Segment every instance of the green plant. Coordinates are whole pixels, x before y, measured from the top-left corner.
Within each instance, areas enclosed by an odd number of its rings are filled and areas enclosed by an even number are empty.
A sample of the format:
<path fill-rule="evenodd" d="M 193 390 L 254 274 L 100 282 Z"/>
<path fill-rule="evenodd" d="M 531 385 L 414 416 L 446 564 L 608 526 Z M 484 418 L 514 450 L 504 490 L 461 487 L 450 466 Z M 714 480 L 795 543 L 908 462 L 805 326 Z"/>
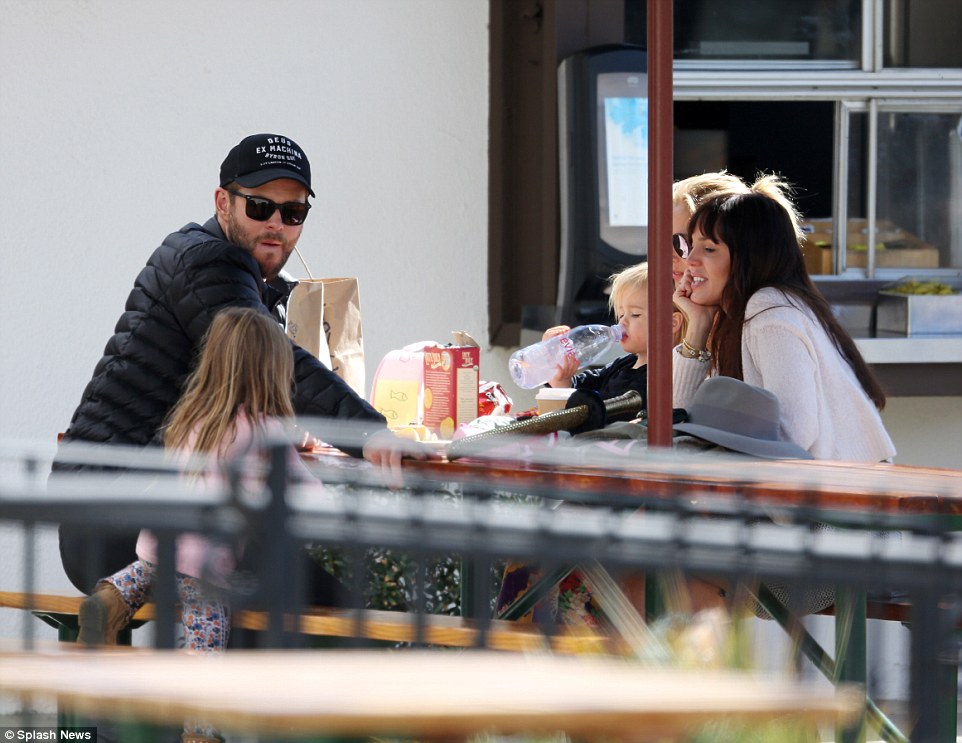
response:
<path fill-rule="evenodd" d="M 423 583 L 423 605 L 425 613 L 459 615 L 461 608 L 461 561 L 458 555 L 434 555 L 418 557 L 381 548 L 372 548 L 352 558 L 345 550 L 316 546 L 311 551 L 312 556 L 330 573 L 351 590 L 361 590 L 366 608 L 381 610 L 414 611 L 418 608 L 419 583 Z M 488 578 L 492 609 L 505 564 L 499 563 L 492 566 Z M 353 566 L 359 561 L 363 564 L 362 573 L 359 583 Z"/>

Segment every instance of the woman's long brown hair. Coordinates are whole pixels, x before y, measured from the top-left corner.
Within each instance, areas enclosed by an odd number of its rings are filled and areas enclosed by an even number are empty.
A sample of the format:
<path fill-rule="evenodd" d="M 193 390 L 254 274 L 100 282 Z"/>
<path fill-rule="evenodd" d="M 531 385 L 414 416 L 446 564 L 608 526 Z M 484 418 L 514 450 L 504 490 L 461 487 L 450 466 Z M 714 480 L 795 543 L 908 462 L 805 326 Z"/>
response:
<path fill-rule="evenodd" d="M 689 227 L 692 233 L 697 227 L 708 239 L 727 244 L 730 256 L 729 277 L 721 297 L 721 306 L 709 339 L 713 370 L 721 375 L 743 379 L 741 344 L 747 303 L 754 293 L 765 287 L 776 288 L 810 310 L 829 336 L 837 350 L 852 368 L 862 387 L 880 411 L 885 406 L 885 393 L 861 355 L 854 341 L 835 318 L 830 306 L 808 275 L 791 216 L 782 202 L 765 193 L 753 192 L 748 194 L 722 195 L 706 198 L 693 214 Z"/>
<path fill-rule="evenodd" d="M 292 417 L 293 354 L 291 344 L 280 325 L 270 315 L 252 308 L 230 307 L 219 312 L 214 318 L 205 337 L 196 368 L 187 379 L 181 397 L 169 413 L 164 431 L 165 448 L 185 448 L 193 432 L 197 432 L 192 449 L 198 453 L 216 453 L 233 440 L 236 432 L 235 422 L 241 408 L 256 427 L 264 417 Z"/>

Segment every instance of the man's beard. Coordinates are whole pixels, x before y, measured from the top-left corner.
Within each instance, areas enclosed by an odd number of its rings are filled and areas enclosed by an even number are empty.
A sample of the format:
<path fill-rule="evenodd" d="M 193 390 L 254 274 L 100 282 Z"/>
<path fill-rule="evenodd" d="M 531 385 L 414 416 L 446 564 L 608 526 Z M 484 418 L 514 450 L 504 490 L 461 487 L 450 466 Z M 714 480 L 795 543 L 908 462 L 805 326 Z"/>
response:
<path fill-rule="evenodd" d="M 252 232 L 237 222 L 233 208 L 227 214 L 225 234 L 228 240 L 233 244 L 243 249 L 251 255 L 259 265 L 263 279 L 268 280 L 275 278 L 286 263 L 293 249 L 289 239 L 280 233 L 270 231 L 258 232 Z M 281 247 L 281 256 L 279 260 L 273 259 L 266 265 L 256 252 L 257 244 L 263 240 L 277 241 Z"/>

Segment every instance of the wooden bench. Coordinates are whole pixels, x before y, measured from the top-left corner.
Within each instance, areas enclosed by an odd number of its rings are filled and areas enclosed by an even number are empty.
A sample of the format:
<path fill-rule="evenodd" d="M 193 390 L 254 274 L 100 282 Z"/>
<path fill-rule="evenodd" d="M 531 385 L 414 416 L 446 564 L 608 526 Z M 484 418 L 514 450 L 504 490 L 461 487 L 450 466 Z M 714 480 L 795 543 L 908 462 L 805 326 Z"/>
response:
<path fill-rule="evenodd" d="M 419 638 L 418 615 L 406 612 L 374 610 L 363 610 L 359 624 L 358 612 L 350 609 L 311 607 L 297 617 L 297 630 L 305 635 L 348 638 L 360 636 L 370 640 L 394 642 L 417 642 Z M 609 638 L 586 629 L 574 627 L 559 627 L 557 635 L 547 636 L 538 626 L 503 620 L 490 620 L 486 627 L 485 645 L 493 650 L 526 651 L 550 649 L 556 652 L 570 654 L 603 652 L 609 648 Z M 77 616 L 84 597 L 0 591 L 0 607 L 30 611 L 58 630 L 61 640 L 73 642 L 76 638 Z M 424 615 L 420 640 L 423 644 L 456 647 L 475 647 L 478 643 L 481 630 L 478 622 L 461 617 L 444 615 Z M 268 629 L 269 615 L 263 611 L 240 610 L 232 618 L 232 627 L 260 631 Z M 157 617 L 154 604 L 147 604 L 134 615 L 133 624 L 138 626 Z"/>

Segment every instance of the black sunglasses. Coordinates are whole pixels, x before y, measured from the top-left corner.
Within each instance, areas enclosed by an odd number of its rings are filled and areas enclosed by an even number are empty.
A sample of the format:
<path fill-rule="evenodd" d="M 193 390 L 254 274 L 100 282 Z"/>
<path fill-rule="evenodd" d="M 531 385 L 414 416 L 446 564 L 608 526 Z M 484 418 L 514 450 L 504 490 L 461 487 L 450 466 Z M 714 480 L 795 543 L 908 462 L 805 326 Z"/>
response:
<path fill-rule="evenodd" d="M 242 193 L 238 191 L 229 190 L 230 194 L 242 197 L 246 200 L 245 212 L 247 217 L 256 221 L 268 221 L 276 210 L 280 210 L 281 220 L 285 225 L 295 226 L 303 224 L 312 205 L 305 202 L 288 202 L 280 204 L 266 198 Z"/>
<path fill-rule="evenodd" d="M 676 233 L 672 235 L 672 241 L 674 250 L 679 257 L 687 261 L 691 251 L 685 234 L 681 233 Z"/>

